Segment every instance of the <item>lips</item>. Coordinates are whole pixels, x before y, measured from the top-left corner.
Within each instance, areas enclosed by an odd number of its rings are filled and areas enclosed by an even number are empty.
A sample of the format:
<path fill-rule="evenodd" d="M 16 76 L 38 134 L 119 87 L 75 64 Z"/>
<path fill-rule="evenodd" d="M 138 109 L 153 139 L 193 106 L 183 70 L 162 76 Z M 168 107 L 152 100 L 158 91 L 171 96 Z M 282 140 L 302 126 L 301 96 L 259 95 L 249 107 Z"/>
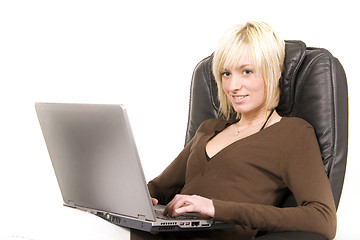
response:
<path fill-rule="evenodd" d="M 236 102 L 240 102 L 244 100 L 248 95 L 232 95 L 233 100 Z"/>
<path fill-rule="evenodd" d="M 239 96 L 233 96 L 234 98 L 239 100 L 244 98 L 248 95 L 243 95 Z"/>

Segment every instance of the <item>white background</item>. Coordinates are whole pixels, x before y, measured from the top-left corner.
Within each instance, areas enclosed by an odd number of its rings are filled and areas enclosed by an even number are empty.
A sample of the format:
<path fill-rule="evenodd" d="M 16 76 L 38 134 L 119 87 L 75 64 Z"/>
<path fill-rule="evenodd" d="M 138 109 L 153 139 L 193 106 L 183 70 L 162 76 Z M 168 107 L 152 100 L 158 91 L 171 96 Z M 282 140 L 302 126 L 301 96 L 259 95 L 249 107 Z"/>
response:
<path fill-rule="evenodd" d="M 359 101 L 356 95 L 359 89 L 358 68 L 359 48 L 358 25 L 360 18 L 354 1 L 234 1 L 227 0 L 215 1 L 203 0 L 181 1 L 139 0 L 129 1 L 81 0 L 41 1 L 0 0 L 0 7 L 0 170 L 0 239 L 119 239 L 117 227 L 89 214 L 62 207 L 62 200 L 34 109 L 34 102 L 124 103 L 127 107 L 147 180 L 151 179 L 161 172 L 181 150 L 184 143 L 187 120 L 189 91 L 192 72 L 198 61 L 207 56 L 216 48 L 219 39 L 226 29 L 236 23 L 243 23 L 249 20 L 260 20 L 268 22 L 284 39 L 302 40 L 309 46 L 326 48 L 342 62 L 348 78 L 350 109 L 349 151 L 347 172 L 338 214 L 338 231 L 336 239 L 359 239 L 358 223 L 353 216 L 359 216 L 360 190 L 360 164 L 356 156 L 355 138 L 359 133 L 359 118 L 355 112 Z"/>

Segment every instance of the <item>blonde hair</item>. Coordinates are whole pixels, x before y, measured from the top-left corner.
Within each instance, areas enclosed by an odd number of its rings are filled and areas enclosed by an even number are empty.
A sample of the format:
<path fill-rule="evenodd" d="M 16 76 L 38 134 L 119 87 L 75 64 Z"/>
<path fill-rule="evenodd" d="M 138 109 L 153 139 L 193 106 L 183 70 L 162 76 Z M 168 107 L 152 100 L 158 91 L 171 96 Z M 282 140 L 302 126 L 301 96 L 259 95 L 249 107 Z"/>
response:
<path fill-rule="evenodd" d="M 275 108 L 278 104 L 280 95 L 279 80 L 281 76 L 285 53 L 285 43 L 275 33 L 268 24 L 261 22 L 248 22 L 244 25 L 235 25 L 226 31 L 224 35 L 221 39 L 218 47 L 214 54 L 212 69 L 218 88 L 218 96 L 220 104 L 219 111 L 229 120 L 235 112 L 230 102 L 222 88 L 222 74 L 225 69 L 230 69 L 235 67 L 243 53 L 248 53 L 256 72 L 261 73 L 265 83 L 266 94 L 265 99 L 265 105 L 267 110 Z M 237 112 L 237 119 L 242 116 Z"/>

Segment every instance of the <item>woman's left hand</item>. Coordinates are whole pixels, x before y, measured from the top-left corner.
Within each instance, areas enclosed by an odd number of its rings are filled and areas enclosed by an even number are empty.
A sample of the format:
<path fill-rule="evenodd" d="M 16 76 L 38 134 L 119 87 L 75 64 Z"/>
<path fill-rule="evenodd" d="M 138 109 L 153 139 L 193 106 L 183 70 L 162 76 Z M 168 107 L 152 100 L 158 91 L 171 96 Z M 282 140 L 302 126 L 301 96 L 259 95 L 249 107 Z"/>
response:
<path fill-rule="evenodd" d="M 175 216 L 182 213 L 189 212 L 194 212 L 198 213 L 203 216 L 208 217 L 214 217 L 215 211 L 214 205 L 212 200 L 200 196 L 194 195 L 181 195 L 179 194 L 174 197 L 172 201 L 167 204 L 164 211 L 164 215 Z"/>

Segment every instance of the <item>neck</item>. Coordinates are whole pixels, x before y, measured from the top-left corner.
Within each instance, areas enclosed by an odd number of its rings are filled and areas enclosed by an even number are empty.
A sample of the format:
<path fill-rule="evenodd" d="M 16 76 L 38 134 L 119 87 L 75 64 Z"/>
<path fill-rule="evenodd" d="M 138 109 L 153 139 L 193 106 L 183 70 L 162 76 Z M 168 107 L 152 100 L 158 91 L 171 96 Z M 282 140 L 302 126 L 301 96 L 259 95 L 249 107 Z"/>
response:
<path fill-rule="evenodd" d="M 238 123 L 239 126 L 245 126 L 249 127 L 256 126 L 264 124 L 266 120 L 269 116 L 271 114 L 271 110 L 265 110 L 265 109 L 256 113 L 248 114 L 241 114 L 241 118 L 239 122 Z"/>

